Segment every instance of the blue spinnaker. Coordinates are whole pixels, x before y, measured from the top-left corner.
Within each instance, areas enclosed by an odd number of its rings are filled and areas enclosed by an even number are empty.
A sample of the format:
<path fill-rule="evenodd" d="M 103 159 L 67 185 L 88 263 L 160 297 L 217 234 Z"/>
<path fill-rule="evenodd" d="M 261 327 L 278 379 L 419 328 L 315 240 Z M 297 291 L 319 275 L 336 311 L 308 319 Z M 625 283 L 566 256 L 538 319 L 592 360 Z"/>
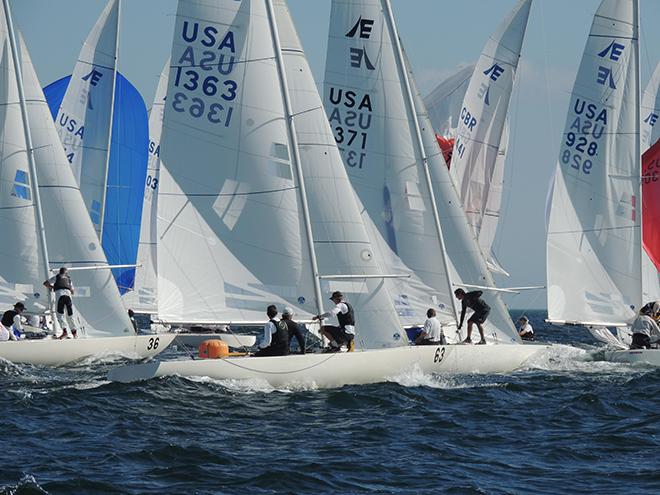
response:
<path fill-rule="evenodd" d="M 109 263 L 113 265 L 136 264 L 148 155 L 148 117 L 146 107 L 138 90 L 122 75 L 117 73 L 113 118 L 112 136 L 102 240 L 102 245 Z M 52 115 L 55 120 L 70 79 L 69 75 L 48 85 L 44 91 Z M 135 276 L 135 268 L 113 269 L 113 273 L 121 294 L 133 288 Z M 65 125 L 56 122 L 56 126 Z"/>

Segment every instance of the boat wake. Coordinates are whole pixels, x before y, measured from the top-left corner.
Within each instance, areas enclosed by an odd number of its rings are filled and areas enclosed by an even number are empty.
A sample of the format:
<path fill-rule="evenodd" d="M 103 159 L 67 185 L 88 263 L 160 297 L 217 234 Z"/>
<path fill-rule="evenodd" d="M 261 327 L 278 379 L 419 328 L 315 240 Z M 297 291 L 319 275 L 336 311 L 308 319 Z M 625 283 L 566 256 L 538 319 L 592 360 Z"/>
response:
<path fill-rule="evenodd" d="M 436 374 L 426 373 L 421 369 L 419 365 L 415 365 L 407 369 L 396 375 L 388 377 L 388 381 L 399 384 L 404 387 L 424 387 L 447 390 L 455 389 L 494 387 L 504 386 L 502 383 L 488 381 L 488 376 L 472 374 Z"/>
<path fill-rule="evenodd" d="M 588 374 L 619 373 L 634 372 L 640 367 L 622 363 L 604 361 L 604 352 L 609 347 L 595 346 L 575 347 L 570 345 L 560 344 L 553 345 L 531 357 L 525 364 L 524 371 L 575 372 Z"/>
<path fill-rule="evenodd" d="M 227 391 L 247 394 L 280 392 L 285 393 L 302 392 L 314 390 L 318 390 L 318 387 L 313 383 L 306 382 L 304 383 L 292 383 L 282 387 L 275 387 L 264 380 L 255 378 L 242 380 L 236 379 L 216 379 L 209 377 L 190 376 L 188 377 L 180 376 L 179 378 L 190 382 L 219 387 Z"/>
<path fill-rule="evenodd" d="M 24 474 L 17 484 L 11 485 L 6 485 L 0 486 L 0 495 L 16 495 L 26 493 L 38 495 L 39 494 L 47 494 L 49 493 L 38 484 L 34 476 L 30 474 Z"/>

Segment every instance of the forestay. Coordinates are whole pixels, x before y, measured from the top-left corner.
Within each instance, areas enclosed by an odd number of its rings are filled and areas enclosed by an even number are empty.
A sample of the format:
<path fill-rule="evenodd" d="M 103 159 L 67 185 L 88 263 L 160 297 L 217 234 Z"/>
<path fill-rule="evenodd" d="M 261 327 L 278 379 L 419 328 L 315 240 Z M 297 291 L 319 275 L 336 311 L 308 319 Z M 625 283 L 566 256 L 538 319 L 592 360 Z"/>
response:
<path fill-rule="evenodd" d="M 118 38 L 119 8 L 119 0 L 110 0 L 83 45 L 68 88 L 57 115 L 58 131 L 68 160 L 81 191 L 85 205 L 99 237 L 102 238 L 103 218 L 105 206 L 110 142 L 115 84 Z"/>
<path fill-rule="evenodd" d="M 135 281 L 133 290 L 124 294 L 123 300 L 126 307 L 142 313 L 157 313 L 157 288 L 158 284 L 157 275 L 157 207 L 160 177 L 160 142 L 170 63 L 168 59 L 160 75 L 153 103 L 149 116 L 149 138 L 147 172 L 147 177 L 144 186 L 144 193 L 137 258 L 137 266 L 135 272 Z"/>
<path fill-rule="evenodd" d="M 507 144 L 506 117 L 532 1 L 521 0 L 488 40 L 474 70 L 460 111 L 451 164 L 451 174 L 468 217 L 483 252 L 495 271 L 502 271 L 491 252 L 499 217 L 502 190 L 504 154 Z M 481 233 L 484 220 L 486 224 L 485 233 Z"/>
<path fill-rule="evenodd" d="M 641 303 L 641 236 L 639 207 L 640 187 L 639 123 L 640 117 L 638 62 L 638 2 L 631 0 L 603 0 L 596 12 L 572 93 L 556 171 L 547 241 L 548 308 L 549 320 L 624 325 L 631 321 Z"/>
<path fill-rule="evenodd" d="M 24 43 L 21 38 L 20 52 L 25 95 L 34 151 L 41 201 L 45 207 L 43 213 L 51 267 L 68 266 L 107 266 L 108 264 L 91 221 L 85 209 L 81 195 L 59 139 L 47 104 Z M 91 336 L 110 336 L 134 332 L 122 305 L 117 287 L 109 268 L 71 272 L 76 290 L 74 304 L 79 314 L 86 322 L 86 333 Z"/>

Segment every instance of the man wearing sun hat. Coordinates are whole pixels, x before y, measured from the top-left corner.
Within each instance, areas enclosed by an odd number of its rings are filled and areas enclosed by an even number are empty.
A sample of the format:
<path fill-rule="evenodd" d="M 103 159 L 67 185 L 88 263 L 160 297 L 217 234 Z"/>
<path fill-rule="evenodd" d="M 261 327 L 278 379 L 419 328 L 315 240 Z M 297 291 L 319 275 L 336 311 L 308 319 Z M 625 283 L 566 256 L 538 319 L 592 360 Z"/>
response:
<path fill-rule="evenodd" d="M 300 350 L 300 354 L 305 354 L 305 339 L 303 334 L 298 323 L 293 320 L 294 313 L 293 309 L 289 307 L 285 307 L 282 313 L 281 321 L 286 324 L 288 330 L 288 334 L 289 346 L 294 336 L 298 344 Z"/>
<path fill-rule="evenodd" d="M 337 318 L 339 326 L 323 325 L 320 330 L 321 334 L 329 340 L 329 346 L 326 352 L 338 352 L 343 344 L 346 345 L 348 352 L 352 352 L 355 347 L 354 338 L 355 340 L 355 318 L 353 309 L 349 302 L 343 300 L 343 294 L 338 291 L 334 291 L 330 298 L 336 306 L 333 309 L 323 314 L 314 316 L 312 320 L 321 320 L 333 316 Z"/>

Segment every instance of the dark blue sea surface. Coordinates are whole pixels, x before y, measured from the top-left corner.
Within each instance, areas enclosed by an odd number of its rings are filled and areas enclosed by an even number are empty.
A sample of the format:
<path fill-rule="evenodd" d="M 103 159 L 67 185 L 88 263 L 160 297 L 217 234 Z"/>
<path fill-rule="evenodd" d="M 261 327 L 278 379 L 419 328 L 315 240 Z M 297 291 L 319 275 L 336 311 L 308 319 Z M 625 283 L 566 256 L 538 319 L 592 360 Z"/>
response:
<path fill-rule="evenodd" d="M 223 493 L 250 494 L 297 493 L 414 494 L 553 494 L 557 493 L 660 494 L 660 369 L 588 360 L 590 353 L 599 347 L 585 329 L 552 327 L 543 323 L 543 312 L 530 312 L 530 317 L 541 340 L 560 343 L 520 371 L 507 375 L 432 376 L 413 372 L 402 374 L 396 382 L 327 390 L 276 390 L 262 382 L 246 383 L 172 377 L 134 384 L 109 383 L 105 372 L 122 361 L 90 361 L 72 368 L 50 369 L 0 363 L 0 494 Z"/>

